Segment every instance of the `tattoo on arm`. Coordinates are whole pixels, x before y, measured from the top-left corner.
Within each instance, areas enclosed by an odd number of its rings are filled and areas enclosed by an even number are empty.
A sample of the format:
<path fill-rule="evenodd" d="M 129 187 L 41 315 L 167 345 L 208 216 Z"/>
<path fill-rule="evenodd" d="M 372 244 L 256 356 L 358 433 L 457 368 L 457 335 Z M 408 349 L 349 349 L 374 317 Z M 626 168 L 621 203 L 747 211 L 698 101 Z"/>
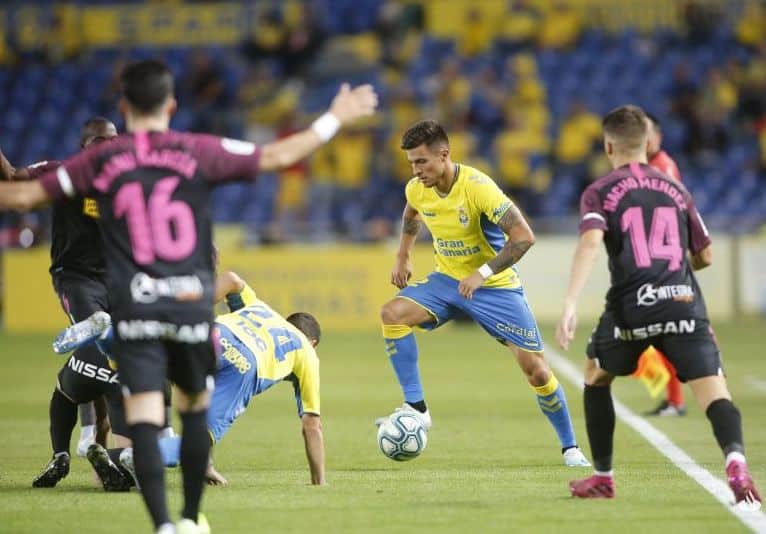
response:
<path fill-rule="evenodd" d="M 419 234 L 421 226 L 421 222 L 417 219 L 407 218 L 403 218 L 402 231 L 405 234 L 417 236 Z"/>
<path fill-rule="evenodd" d="M 509 236 L 507 241 L 502 249 L 498 252 L 497 256 L 487 263 L 495 273 L 499 272 L 517 263 L 530 248 L 534 242 L 534 237 L 532 232 L 518 208 L 512 204 L 498 222 L 498 226 Z"/>

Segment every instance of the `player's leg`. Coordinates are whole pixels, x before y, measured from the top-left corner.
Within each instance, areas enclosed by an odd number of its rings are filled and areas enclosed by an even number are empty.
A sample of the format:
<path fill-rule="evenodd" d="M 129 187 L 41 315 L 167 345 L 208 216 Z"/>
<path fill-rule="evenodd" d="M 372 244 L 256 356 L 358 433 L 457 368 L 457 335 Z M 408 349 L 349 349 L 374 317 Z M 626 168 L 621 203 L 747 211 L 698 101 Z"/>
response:
<path fill-rule="evenodd" d="M 96 413 L 93 401 L 88 403 L 80 404 L 78 409 L 81 428 L 77 446 L 77 455 L 81 457 L 85 457 L 88 447 L 95 442 L 96 426 Z"/>
<path fill-rule="evenodd" d="M 407 287 L 382 307 L 381 314 L 382 327 L 386 350 L 402 390 L 405 402 L 405 406 L 409 406 L 425 416 L 426 427 L 430 427 L 430 417 L 425 400 L 418 363 L 418 349 L 412 327 L 418 325 L 428 329 L 435 328 L 450 319 L 450 306 L 445 297 L 451 291 L 456 294 L 457 282 L 454 288 L 446 287 L 443 275 L 432 273 L 427 279 Z"/>
<path fill-rule="evenodd" d="M 514 355 L 530 386 L 535 392 L 539 407 L 553 427 L 559 439 L 565 465 L 573 467 L 591 465 L 578 448 L 564 390 L 549 367 L 544 357 L 543 346 L 535 319 L 521 288 L 479 288 L 470 300 L 463 299 L 460 306 L 468 315 L 493 337 L 507 346 Z"/>
<path fill-rule="evenodd" d="M 151 516 L 155 530 L 171 524 L 168 512 L 165 491 L 164 469 L 158 445 L 158 437 L 165 420 L 163 397 L 164 384 L 168 358 L 164 343 L 149 341 L 124 341 L 115 336 L 113 347 L 120 375 L 124 400 L 125 417 L 133 447 L 133 456 L 136 479 L 141 489 L 142 497 Z"/>
<path fill-rule="evenodd" d="M 709 419 L 716 439 L 723 453 L 728 481 L 737 501 L 759 507 L 762 500 L 749 473 L 746 461 L 741 414 L 731 398 L 721 364 L 720 352 L 711 329 L 707 321 L 698 321 L 694 333 L 685 335 L 663 336 L 662 349 L 676 368 L 681 379 L 687 380 L 699 406 Z"/>
<path fill-rule="evenodd" d="M 170 358 L 168 362 L 168 376 L 176 386 L 176 406 L 182 422 L 182 434 L 180 450 L 180 463 L 183 477 L 184 505 L 181 522 L 192 522 L 196 524 L 202 521 L 199 513 L 211 445 L 207 424 L 207 411 L 210 399 L 210 391 L 214 385 L 214 377 L 216 366 L 216 358 L 212 340 L 207 342 L 194 344 L 178 343 L 168 343 Z"/>
<path fill-rule="evenodd" d="M 564 389 L 548 365 L 541 351 L 527 351 L 509 341 L 505 343 L 515 356 L 518 364 L 535 394 L 538 405 L 543 414 L 548 420 L 556 433 L 559 440 L 565 464 L 570 467 L 590 467 L 589 463 L 578 447 Z"/>

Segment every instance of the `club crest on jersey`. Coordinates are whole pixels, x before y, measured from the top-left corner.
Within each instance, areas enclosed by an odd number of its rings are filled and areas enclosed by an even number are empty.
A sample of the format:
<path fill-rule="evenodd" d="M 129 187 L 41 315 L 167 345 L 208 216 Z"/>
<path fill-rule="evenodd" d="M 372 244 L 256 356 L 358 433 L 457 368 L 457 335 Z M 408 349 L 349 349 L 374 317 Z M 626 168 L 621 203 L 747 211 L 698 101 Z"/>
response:
<path fill-rule="evenodd" d="M 85 197 L 83 200 L 83 214 L 89 217 L 98 219 L 100 216 L 97 203 L 95 199 Z"/>
<path fill-rule="evenodd" d="M 469 223 L 469 217 L 464 207 L 459 205 L 458 210 L 458 219 L 460 223 L 463 227 L 468 227 Z"/>

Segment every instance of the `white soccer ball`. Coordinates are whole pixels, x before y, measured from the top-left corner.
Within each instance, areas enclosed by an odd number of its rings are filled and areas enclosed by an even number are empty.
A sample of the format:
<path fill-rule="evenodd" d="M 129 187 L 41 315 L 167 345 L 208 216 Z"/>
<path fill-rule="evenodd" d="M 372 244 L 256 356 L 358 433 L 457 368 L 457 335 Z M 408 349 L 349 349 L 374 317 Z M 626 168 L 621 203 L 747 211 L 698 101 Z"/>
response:
<path fill-rule="evenodd" d="M 420 418 L 410 413 L 394 413 L 378 426 L 377 439 L 379 448 L 386 457 L 396 461 L 407 461 L 415 458 L 421 454 L 427 445 L 427 433 Z"/>

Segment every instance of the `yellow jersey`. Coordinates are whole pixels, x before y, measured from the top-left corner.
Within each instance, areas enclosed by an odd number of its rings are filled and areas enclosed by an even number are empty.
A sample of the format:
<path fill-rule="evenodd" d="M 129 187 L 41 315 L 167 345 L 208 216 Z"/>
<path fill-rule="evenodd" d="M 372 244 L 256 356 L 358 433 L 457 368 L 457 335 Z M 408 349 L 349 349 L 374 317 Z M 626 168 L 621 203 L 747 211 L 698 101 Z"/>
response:
<path fill-rule="evenodd" d="M 427 188 L 415 177 L 407 183 L 405 193 L 408 204 L 419 213 L 424 223 L 432 235 L 436 266 L 435 270 L 459 281 L 475 271 L 483 264 L 495 257 L 508 239 L 497 223 L 513 204 L 492 179 L 476 169 L 459 163 L 457 177 L 449 194 L 444 197 L 440 196 L 435 187 Z M 515 269 L 511 267 L 488 278 L 484 283 L 484 287 L 519 287 L 521 283 Z"/>
<path fill-rule="evenodd" d="M 221 330 L 222 358 L 243 368 L 255 359 L 256 379 L 251 395 L 257 395 L 280 381 L 286 380 L 293 383 L 299 414 L 310 413 L 320 415 L 320 389 L 319 360 L 314 348 L 304 334 L 264 302 L 258 299 L 254 291 L 248 285 L 240 294 L 245 306 L 237 311 L 217 316 L 215 321 L 217 325 L 225 327 L 240 343 L 224 342 L 226 337 Z"/>

